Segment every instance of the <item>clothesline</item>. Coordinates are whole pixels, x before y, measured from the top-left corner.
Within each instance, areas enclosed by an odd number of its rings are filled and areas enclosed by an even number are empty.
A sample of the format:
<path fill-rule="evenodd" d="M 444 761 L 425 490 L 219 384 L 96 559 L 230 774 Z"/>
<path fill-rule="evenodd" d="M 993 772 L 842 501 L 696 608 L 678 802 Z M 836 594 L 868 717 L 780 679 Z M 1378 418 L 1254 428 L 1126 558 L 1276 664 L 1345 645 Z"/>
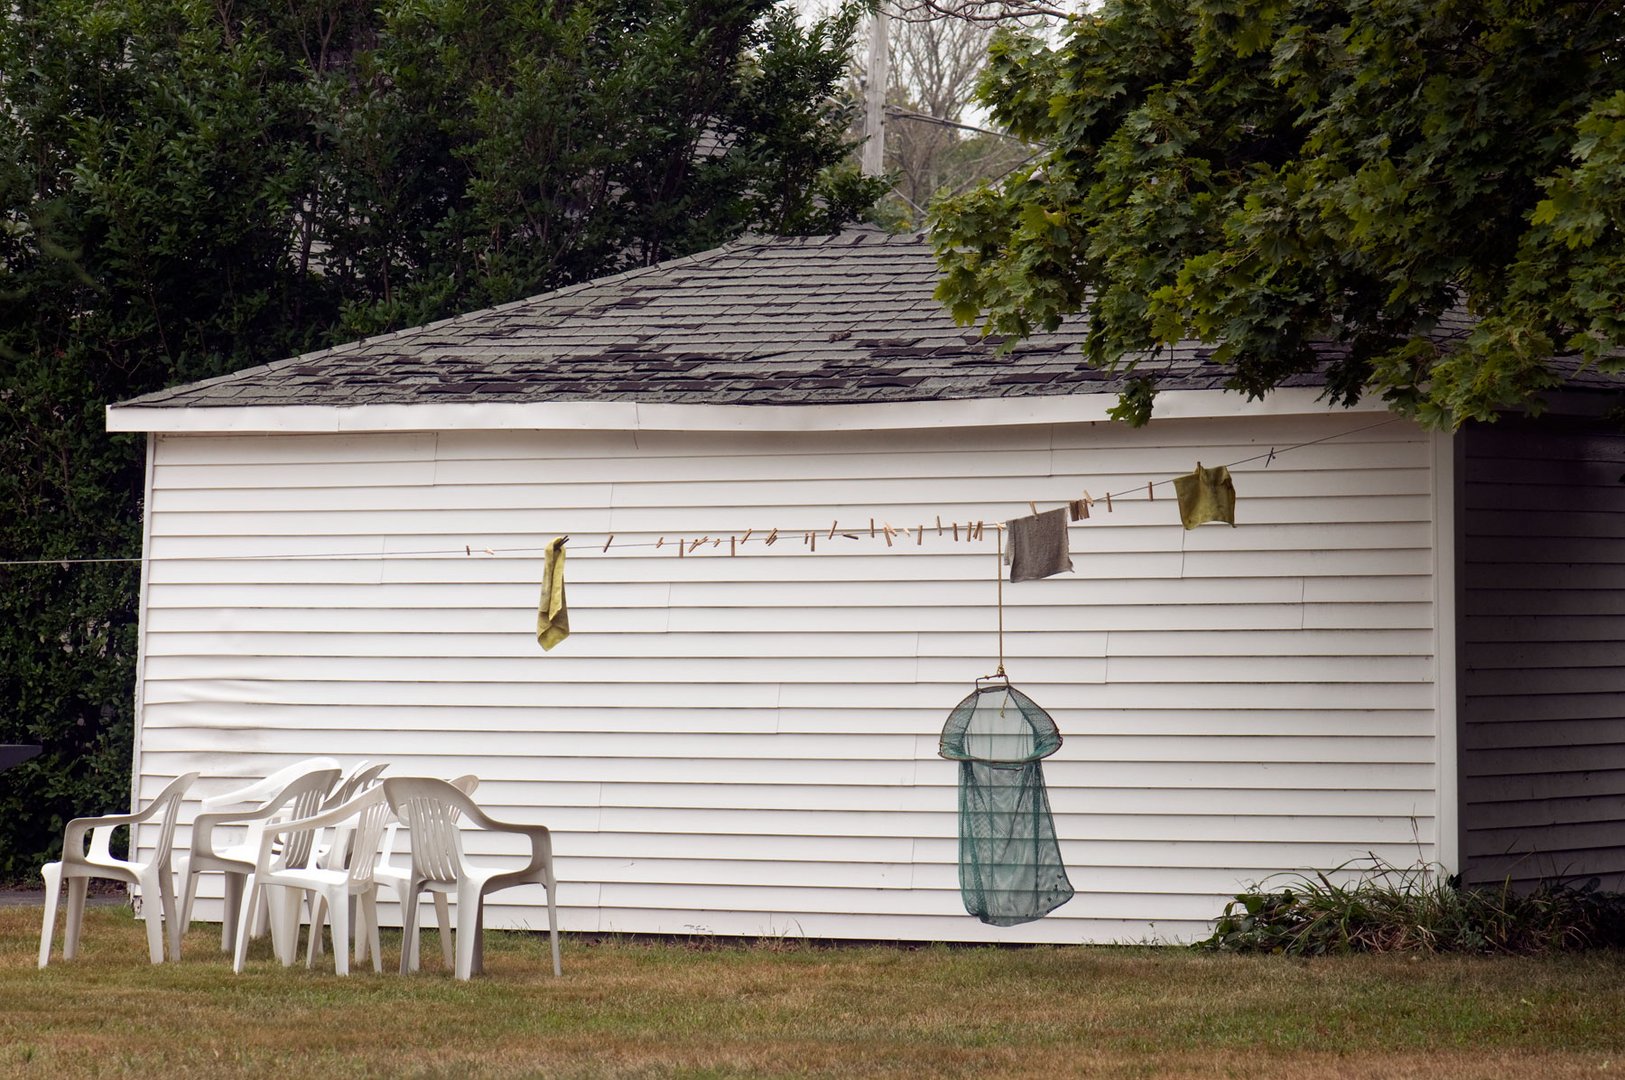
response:
<path fill-rule="evenodd" d="M 937 514 L 932 523 L 897 527 L 878 517 L 868 517 L 860 524 L 842 526 L 838 519 L 815 527 L 722 530 L 715 534 L 658 535 L 654 541 L 617 542 L 616 534 L 608 532 L 570 535 L 579 542 L 591 538 L 602 556 L 613 550 L 646 549 L 660 551 L 670 549 L 678 558 L 721 553 L 725 544 L 729 555 L 735 555 L 749 542 L 771 548 L 781 541 L 797 543 L 816 554 L 819 542 L 852 541 L 883 539 L 888 549 L 899 545 L 899 536 L 921 548 L 930 529 L 957 542 L 981 541 L 988 530 L 1003 531 L 1003 523 L 984 519 L 943 521 Z M 547 544 L 495 548 L 467 543 L 458 547 L 382 552 L 339 552 L 193 556 L 184 560 L 191 562 L 370 560 L 439 556 L 490 556 L 538 554 L 546 550 Z M 1076 527 L 1093 518 L 1093 508 L 1103 504 L 1109 514 L 1117 501 L 1156 501 L 1156 488 L 1173 485 L 1176 478 L 1168 478 L 1093 497 L 1085 488 L 1083 498 L 1069 501 Z M 1399 422 L 1396 416 L 1376 423 L 1255 454 L 1225 464 L 1226 469 L 1261 461 L 1268 467 L 1277 457 L 1312 446 L 1363 433 Z M 96 565 L 141 563 L 144 557 L 75 557 L 0 560 L 0 567 Z M 1038 513 L 1037 501 L 1028 501 L 1029 508 Z"/>

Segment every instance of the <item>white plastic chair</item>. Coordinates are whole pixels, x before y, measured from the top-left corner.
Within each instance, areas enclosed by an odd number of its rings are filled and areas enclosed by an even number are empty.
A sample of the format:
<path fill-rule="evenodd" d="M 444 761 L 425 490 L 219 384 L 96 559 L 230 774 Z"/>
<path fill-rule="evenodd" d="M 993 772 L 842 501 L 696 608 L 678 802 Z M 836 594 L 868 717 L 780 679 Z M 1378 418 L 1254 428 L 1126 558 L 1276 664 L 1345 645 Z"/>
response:
<path fill-rule="evenodd" d="M 266 830 L 279 819 L 309 816 L 317 811 L 341 775 L 337 763 L 295 776 L 253 810 L 199 814 L 192 824 L 191 850 L 180 862 L 176 873 L 184 882 L 183 918 L 189 927 L 190 911 L 196 892 L 198 876 L 208 871 L 224 874 L 224 910 L 222 922 L 222 951 L 234 951 L 240 924 L 252 931 L 259 913 L 249 905 L 250 919 L 241 919 L 244 883 L 251 873 Z M 247 826 L 248 841 L 215 849 L 213 830 L 220 826 Z M 303 865 L 310 855 L 308 850 L 296 854 L 289 864 Z"/>
<path fill-rule="evenodd" d="M 403 910 L 403 942 L 415 937 L 419 895 L 425 891 L 454 895 L 457 902 L 455 977 L 464 981 L 483 968 L 483 904 L 485 895 L 517 884 L 542 884 L 547 892 L 548 920 L 554 975 L 561 974 L 555 900 L 556 886 L 548 827 L 504 822 L 490 818 L 468 796 L 447 781 L 428 778 L 402 777 L 385 779 L 382 786 L 391 808 L 411 832 L 412 868 Z M 458 821 L 460 816 L 479 829 L 525 836 L 532 848 L 526 865 L 517 869 L 473 864 L 464 857 Z M 408 949 L 403 947 L 402 972 L 406 974 Z"/>
<path fill-rule="evenodd" d="M 268 902 L 274 925 L 280 924 L 278 957 L 286 967 L 293 962 L 297 941 L 299 900 L 307 893 L 312 894 L 311 942 L 306 965 L 314 966 L 324 907 L 332 923 L 335 972 L 347 976 L 350 934 L 350 898 L 356 898 L 355 950 L 358 961 L 370 953 L 375 971 L 381 971 L 374 871 L 381 839 L 390 811 L 380 787 L 366 789 L 347 802 L 311 815 L 274 824 L 266 829 L 247 888 L 250 901 L 273 886 L 284 891 L 280 902 Z M 323 828 L 335 830 L 323 866 L 283 866 L 283 853 L 310 846 Z M 234 971 L 241 972 L 245 963 L 251 905 L 245 903 L 234 956 Z"/>
<path fill-rule="evenodd" d="M 216 860 L 226 860 L 238 866 L 252 866 L 263 822 L 249 827 L 247 834 L 231 842 L 222 843 L 220 837 L 211 835 L 200 848 L 198 830 L 194 827 L 188 852 L 176 859 L 176 878 L 181 884 L 182 899 L 181 922 L 183 932 L 190 929 L 199 874 L 215 868 L 206 864 Z M 314 757 L 294 763 L 244 786 L 201 799 L 199 814 L 223 815 L 226 810 L 257 810 L 294 781 L 313 772 L 340 769 L 340 762 L 330 757 Z M 242 878 L 240 873 L 235 880 L 228 874 L 226 881 L 226 911 L 222 921 L 222 952 L 232 952 L 236 924 L 235 895 Z M 215 825 L 228 824 L 224 815 L 215 819 Z"/>
<path fill-rule="evenodd" d="M 379 884 L 393 890 L 403 914 L 410 894 L 411 868 L 393 865 L 394 849 L 402 828 L 400 820 L 391 810 L 391 821 L 386 830 L 375 873 Z M 447 970 L 455 970 L 455 957 L 448 899 L 444 892 L 433 892 L 433 896 L 444 962 Z M 403 938 L 402 971 L 418 971 L 420 961 L 419 934 L 415 933 Z M 472 795 L 481 782 L 477 776 L 470 774 L 451 779 L 451 784 L 466 795 Z"/>
<path fill-rule="evenodd" d="M 38 963 L 42 969 L 48 965 L 62 881 L 68 880 L 68 908 L 62 958 L 73 959 L 77 954 L 88 880 L 101 877 L 139 885 L 151 962 L 157 964 L 164 960 L 163 922 L 168 924 L 171 960 L 179 960 L 181 924 L 177 916 L 171 860 L 173 834 L 182 797 L 199 775 L 195 771 L 175 778 L 141 813 L 72 819 L 65 828 L 63 858 L 42 867 L 46 896 Z M 132 852 L 137 847 L 139 825 L 157 818 L 160 829 L 152 856 L 146 861 L 118 859 L 110 853 L 110 839 L 118 827 L 130 826 Z M 85 850 L 85 832 L 90 832 L 90 851 Z"/>

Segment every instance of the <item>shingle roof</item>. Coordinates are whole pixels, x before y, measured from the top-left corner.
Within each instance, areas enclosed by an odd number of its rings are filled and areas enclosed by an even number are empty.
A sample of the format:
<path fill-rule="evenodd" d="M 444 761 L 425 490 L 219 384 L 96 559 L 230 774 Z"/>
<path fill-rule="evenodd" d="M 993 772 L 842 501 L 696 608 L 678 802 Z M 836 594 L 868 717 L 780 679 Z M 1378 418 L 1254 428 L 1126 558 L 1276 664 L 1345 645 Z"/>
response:
<path fill-rule="evenodd" d="M 123 404 L 148 407 L 396 404 L 462 402 L 638 401 L 683 404 L 792 405 L 1056 395 L 1116 391 L 1123 377 L 1091 369 L 1081 357 L 1082 320 L 1055 333 L 1035 335 L 1004 354 L 976 328 L 957 326 L 933 293 L 940 271 L 926 238 L 857 230 L 830 237 L 753 239 L 494 308 L 147 395 Z M 1209 389 L 1221 386 L 1226 371 L 1207 360 L 1210 347 L 1178 347 L 1156 363 L 1163 389 Z"/>
<path fill-rule="evenodd" d="M 1081 356 L 1086 323 L 1076 318 L 1055 333 L 1038 333 L 1002 353 L 998 336 L 983 338 L 978 328 L 957 326 L 933 293 L 940 276 L 936 258 L 924 234 L 900 235 L 859 228 L 831 237 L 745 239 L 720 248 L 473 313 L 146 395 L 121 404 L 156 408 L 444 403 L 613 401 L 735 405 L 815 405 L 1117 393 L 1127 375 L 1092 369 Z M 1148 367 L 1161 391 L 1221 389 L 1228 370 L 1210 360 L 1213 347 L 1186 341 L 1164 351 Z M 1571 388 L 1618 390 L 1621 377 L 1588 370 L 1568 373 Z M 1457 337 L 1470 329 L 1470 318 L 1445 318 L 1439 333 Z M 1321 386 L 1320 374 L 1291 377 L 1283 386 Z M 1323 350 L 1330 360 L 1343 348 L 1329 343 Z"/>

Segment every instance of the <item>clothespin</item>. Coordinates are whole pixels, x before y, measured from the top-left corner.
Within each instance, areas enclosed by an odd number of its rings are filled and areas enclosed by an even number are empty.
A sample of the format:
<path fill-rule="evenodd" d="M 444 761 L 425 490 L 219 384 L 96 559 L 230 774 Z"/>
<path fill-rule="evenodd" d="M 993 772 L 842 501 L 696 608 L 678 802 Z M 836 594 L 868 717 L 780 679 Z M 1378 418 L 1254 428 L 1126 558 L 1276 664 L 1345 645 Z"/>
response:
<path fill-rule="evenodd" d="M 771 546 L 776 541 L 778 530 L 773 528 L 765 541 L 766 546 Z"/>
<path fill-rule="evenodd" d="M 571 537 L 568 533 L 560 538 L 560 542 L 561 546 L 567 545 Z"/>
<path fill-rule="evenodd" d="M 486 555 L 494 557 L 496 553 L 490 548 L 482 549 Z"/>
<path fill-rule="evenodd" d="M 603 547 L 602 551 L 607 553 L 615 537 L 615 534 L 609 534 Z"/>
<path fill-rule="evenodd" d="M 471 557 L 471 545 L 465 545 L 465 555 Z"/>
<path fill-rule="evenodd" d="M 959 539 L 959 526 L 957 522 L 952 522 L 953 538 L 956 543 Z"/>
<path fill-rule="evenodd" d="M 936 525 L 937 533 L 940 537 L 943 533 L 943 528 L 940 515 L 936 515 Z"/>
<path fill-rule="evenodd" d="M 925 526 L 921 524 L 916 531 L 916 542 L 917 546 L 923 546 L 923 542 Z"/>
<path fill-rule="evenodd" d="M 1147 484 L 1148 497 L 1150 501 L 1155 501 L 1154 486 L 1152 482 L 1148 481 Z"/>
<path fill-rule="evenodd" d="M 845 538 L 855 541 L 861 539 L 860 535 L 853 533 L 841 533 L 840 535 Z"/>
<path fill-rule="evenodd" d="M 696 549 L 704 544 L 709 539 L 708 535 L 692 542 L 689 548 L 689 553 L 693 553 Z"/>
<path fill-rule="evenodd" d="M 712 546 L 715 547 L 720 547 L 721 541 L 722 543 L 722 539 L 720 536 L 714 540 Z"/>
<path fill-rule="evenodd" d="M 887 548 L 893 547 L 893 533 L 888 527 L 883 533 Z"/>
<path fill-rule="evenodd" d="M 1108 512 L 1109 513 L 1113 512 L 1111 492 L 1107 492 L 1105 496 L 1106 504 Z"/>
<path fill-rule="evenodd" d="M 828 535 L 827 539 L 833 539 L 837 531 L 838 525 L 838 521 L 832 521 L 832 525 Z"/>
<path fill-rule="evenodd" d="M 809 531 L 806 535 L 808 545 L 813 552 L 816 552 L 816 543 L 817 531 Z"/>
<path fill-rule="evenodd" d="M 657 541 L 655 546 L 656 550 L 662 547 L 665 542 L 665 537 L 661 536 Z"/>
<path fill-rule="evenodd" d="M 1266 469 L 1272 463 L 1276 455 L 1276 451 L 1274 447 L 1271 447 L 1266 459 Z"/>
<path fill-rule="evenodd" d="M 685 541 L 680 538 L 675 545 L 679 558 L 685 558 L 686 545 Z"/>
<path fill-rule="evenodd" d="M 1028 504 L 1031 511 L 1032 516 L 1038 516 L 1038 512 L 1034 501 L 1029 500 Z"/>
<path fill-rule="evenodd" d="M 979 520 L 976 525 L 976 539 L 979 540 L 983 538 L 984 532 L 984 522 Z"/>
<path fill-rule="evenodd" d="M 742 544 L 748 541 L 753 532 L 753 528 L 747 528 L 747 530 L 740 542 Z"/>
<path fill-rule="evenodd" d="M 730 557 L 733 557 L 737 555 L 737 545 L 735 536 L 730 536 Z"/>
<path fill-rule="evenodd" d="M 875 519 L 871 517 L 869 523 L 871 538 L 874 538 L 876 534 Z"/>

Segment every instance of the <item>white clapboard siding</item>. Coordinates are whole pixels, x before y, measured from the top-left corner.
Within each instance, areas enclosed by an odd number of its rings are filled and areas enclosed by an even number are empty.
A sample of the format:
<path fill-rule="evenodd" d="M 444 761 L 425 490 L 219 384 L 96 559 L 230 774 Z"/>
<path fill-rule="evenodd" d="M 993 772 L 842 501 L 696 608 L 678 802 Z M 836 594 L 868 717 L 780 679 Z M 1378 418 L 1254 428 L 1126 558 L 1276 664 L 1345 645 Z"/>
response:
<path fill-rule="evenodd" d="M 1542 879 L 1601 876 L 1607 889 L 1625 888 L 1625 670 L 1619 645 L 1625 626 L 1625 438 L 1601 426 L 1509 421 L 1464 432 L 1462 687 L 1462 817 L 1467 880 L 1529 884 Z"/>
<path fill-rule="evenodd" d="M 1403 865 L 1436 857 L 1438 792 L 1431 442 L 1410 425 L 1340 415 L 941 431 L 769 434 L 454 432 L 416 434 L 159 437 L 153 472 L 141 722 L 141 793 L 190 768 L 203 772 L 195 798 L 310 754 L 389 760 L 395 774 L 481 775 L 480 799 L 496 815 L 554 827 L 564 925 L 570 930 L 1038 942 L 1198 937 L 1234 891 L 1279 872 L 1335 868 L 1374 854 Z M 1075 574 L 1005 586 L 1005 659 L 1015 683 L 1053 714 L 1067 740 L 1044 770 L 1076 898 L 1041 923 L 998 930 L 964 915 L 957 888 L 957 767 L 935 755 L 942 720 L 998 660 L 994 533 L 954 540 L 952 522 L 997 522 L 1083 495 L 1101 500 L 1071 532 Z M 1182 529 L 1169 485 L 1147 501 L 1144 486 L 1206 464 L 1256 458 L 1235 468 L 1239 528 Z M 533 641 L 541 546 L 568 531 L 572 637 L 547 654 Z M 493 925 L 539 926 L 541 892 L 528 889 L 492 908 Z M 725 541 L 678 558 L 674 543 L 707 536 Z M 889 550 L 870 520 L 910 529 Z M 218 912 L 219 883 L 205 879 L 202 916 Z M 725 538 L 751 529 L 752 541 L 729 558 Z M 471 851 L 504 852 L 501 842 L 470 836 Z"/>

